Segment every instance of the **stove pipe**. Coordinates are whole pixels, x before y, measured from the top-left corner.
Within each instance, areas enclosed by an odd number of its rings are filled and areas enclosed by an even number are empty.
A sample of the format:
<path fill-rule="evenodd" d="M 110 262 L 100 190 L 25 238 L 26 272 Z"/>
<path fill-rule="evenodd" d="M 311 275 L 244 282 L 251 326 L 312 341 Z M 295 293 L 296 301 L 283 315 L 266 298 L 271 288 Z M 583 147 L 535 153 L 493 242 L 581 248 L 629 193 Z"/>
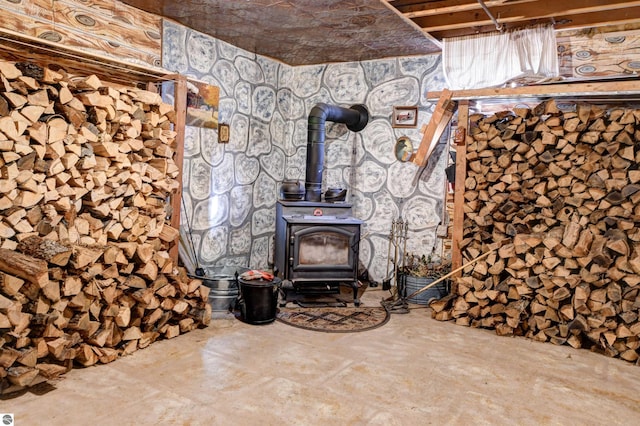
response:
<path fill-rule="evenodd" d="M 368 122 L 369 116 L 368 111 L 364 105 L 354 105 L 349 108 L 344 108 L 339 106 L 320 103 L 314 106 L 309 113 L 308 124 L 308 137 L 306 163 L 305 194 L 305 200 L 319 202 L 321 198 L 322 174 L 324 161 L 325 122 L 329 121 L 346 124 L 348 129 L 352 131 L 357 132 L 365 128 Z"/>

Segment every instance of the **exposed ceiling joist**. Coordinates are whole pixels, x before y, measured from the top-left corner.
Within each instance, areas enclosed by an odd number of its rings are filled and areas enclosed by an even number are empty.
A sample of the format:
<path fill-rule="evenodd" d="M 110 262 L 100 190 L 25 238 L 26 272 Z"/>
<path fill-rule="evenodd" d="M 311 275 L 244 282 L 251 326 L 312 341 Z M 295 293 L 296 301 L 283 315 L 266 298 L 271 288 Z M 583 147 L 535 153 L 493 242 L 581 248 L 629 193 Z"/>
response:
<path fill-rule="evenodd" d="M 640 0 L 562 0 L 485 0 L 484 4 L 500 24 L 504 24 L 506 28 L 515 28 L 542 23 L 549 23 L 559 30 L 570 29 L 591 28 L 637 22 L 640 18 Z M 450 37 L 496 31 L 496 26 L 488 14 L 483 10 L 481 2 L 477 0 L 436 0 L 419 2 L 414 0 L 397 0 L 388 2 L 405 17 L 413 22 L 425 32 L 439 40 Z"/>

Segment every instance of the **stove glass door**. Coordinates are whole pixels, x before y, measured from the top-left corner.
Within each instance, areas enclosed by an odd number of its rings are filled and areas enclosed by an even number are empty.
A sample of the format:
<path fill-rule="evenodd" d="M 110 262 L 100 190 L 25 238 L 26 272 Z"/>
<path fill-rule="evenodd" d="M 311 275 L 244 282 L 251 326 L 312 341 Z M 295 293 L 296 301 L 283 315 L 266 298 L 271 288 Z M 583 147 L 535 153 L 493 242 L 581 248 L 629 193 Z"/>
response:
<path fill-rule="evenodd" d="M 291 231 L 291 247 L 290 266 L 292 274 L 291 278 L 308 278 L 315 277 L 323 279 L 340 279 L 351 278 L 354 273 L 357 255 L 357 240 L 359 236 L 359 225 L 334 226 L 294 225 Z"/>

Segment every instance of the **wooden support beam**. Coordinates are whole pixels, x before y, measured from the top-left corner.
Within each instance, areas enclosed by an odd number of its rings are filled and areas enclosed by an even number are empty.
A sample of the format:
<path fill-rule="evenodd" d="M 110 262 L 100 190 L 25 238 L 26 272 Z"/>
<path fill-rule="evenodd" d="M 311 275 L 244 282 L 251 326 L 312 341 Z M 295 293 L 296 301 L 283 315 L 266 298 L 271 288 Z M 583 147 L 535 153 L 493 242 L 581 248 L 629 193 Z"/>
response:
<path fill-rule="evenodd" d="M 441 92 L 439 100 L 425 131 L 417 152 L 412 158 L 412 162 L 421 167 L 425 166 L 439 139 L 452 117 L 455 107 L 455 103 L 451 101 L 451 91 L 446 89 Z"/>
<path fill-rule="evenodd" d="M 175 139 L 176 143 L 174 161 L 180 170 L 180 172 L 176 178 L 179 184 L 178 191 L 172 195 L 171 200 L 172 211 L 171 220 L 171 226 L 176 229 L 180 229 L 180 216 L 182 193 L 182 171 L 184 155 L 184 143 L 186 119 L 187 97 L 187 77 L 178 74 L 175 78 L 175 100 L 176 120 L 175 125 L 176 135 Z M 176 266 L 178 263 L 178 248 L 179 244 L 175 244 L 170 250 L 169 254 L 173 260 Z"/>
<path fill-rule="evenodd" d="M 458 269 L 462 264 L 462 256 L 460 246 L 463 238 L 464 224 L 464 199 L 466 172 L 466 148 L 468 129 L 469 101 L 465 100 L 459 103 L 458 110 L 458 127 L 456 131 L 456 169 L 454 199 L 453 227 L 452 234 L 452 269 Z"/>

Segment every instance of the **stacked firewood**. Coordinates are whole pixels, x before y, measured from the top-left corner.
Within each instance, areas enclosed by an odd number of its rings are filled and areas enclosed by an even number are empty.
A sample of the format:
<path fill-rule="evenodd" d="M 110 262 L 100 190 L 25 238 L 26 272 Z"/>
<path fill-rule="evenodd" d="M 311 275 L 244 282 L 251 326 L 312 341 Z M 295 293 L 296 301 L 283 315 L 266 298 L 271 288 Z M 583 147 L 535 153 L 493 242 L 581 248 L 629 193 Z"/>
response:
<path fill-rule="evenodd" d="M 109 362 L 120 356 L 147 346 L 158 338 L 170 338 L 209 322 L 208 288 L 191 279 L 172 260 L 168 251 L 176 242 L 178 231 L 166 222 L 170 212 L 168 198 L 180 188 L 177 180 L 179 169 L 173 159 L 175 147 L 174 110 L 156 92 L 104 83 L 96 76 L 80 77 L 34 64 L 0 61 L 0 389 L 13 390 L 55 377 L 76 364 L 84 366 Z"/>
<path fill-rule="evenodd" d="M 467 173 L 464 198 L 464 234 L 461 248 L 465 263 L 489 252 L 487 257 L 466 268 L 449 297 L 433 304 L 435 319 L 452 320 L 459 324 L 495 329 L 498 335 L 522 335 L 536 340 L 587 348 L 632 362 L 638 362 L 640 343 L 640 181 L 640 151 L 635 147 L 640 139 L 640 110 L 622 107 L 581 104 L 565 105 L 561 110 L 552 99 L 532 108 L 517 108 L 487 116 L 476 114 L 471 117 L 467 147 Z"/>

